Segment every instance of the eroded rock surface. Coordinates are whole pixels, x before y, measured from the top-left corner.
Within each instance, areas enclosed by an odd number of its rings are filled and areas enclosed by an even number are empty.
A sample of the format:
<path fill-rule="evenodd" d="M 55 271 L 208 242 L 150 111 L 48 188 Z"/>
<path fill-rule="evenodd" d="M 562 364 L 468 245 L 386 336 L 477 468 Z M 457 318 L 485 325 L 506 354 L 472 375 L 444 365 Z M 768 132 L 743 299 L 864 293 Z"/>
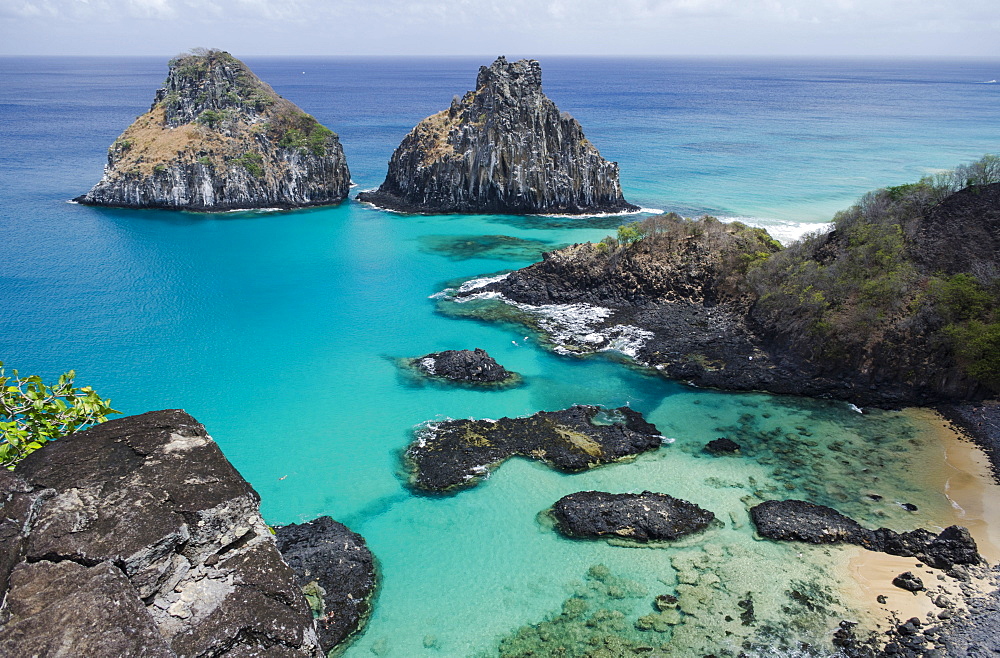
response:
<path fill-rule="evenodd" d="M 640 494 L 623 493 L 619 494 L 595 491 L 584 491 L 565 496 L 554 504 L 550 513 L 556 523 L 555 528 L 564 535 L 575 538 L 602 538 L 615 537 L 640 542 L 674 540 L 704 529 L 715 518 L 713 513 L 703 509 L 697 505 L 665 494 L 646 491 Z"/>
<path fill-rule="evenodd" d="M 228 52 L 208 51 L 172 59 L 165 85 L 158 90 L 150 110 L 136 119 L 109 148 L 104 177 L 86 194 L 75 200 L 90 205 L 142 208 L 163 208 L 209 211 L 256 208 L 289 208 L 338 203 L 347 197 L 350 186 L 350 173 L 337 135 L 277 93 Z"/>
<path fill-rule="evenodd" d="M 14 472 L 0 476 L 2 550 L 0 554 L 0 584 L 7 592 L 0 618 L 0 644 L 13 655 L 162 656 L 322 656 L 327 648 L 318 640 L 313 616 L 293 572 L 280 555 L 270 531 L 259 514 L 259 496 L 225 458 L 203 426 L 183 411 L 167 410 L 114 420 L 54 442 L 26 458 Z"/>
<path fill-rule="evenodd" d="M 317 628 L 322 645 L 327 648 L 340 644 L 365 623 L 370 614 L 372 601 L 377 582 L 375 561 L 363 538 L 329 517 L 325 516 L 306 523 L 283 526 L 276 529 L 277 547 L 293 571 L 317 618 Z"/>
<path fill-rule="evenodd" d="M 454 381 L 486 384 L 507 382 L 516 376 L 496 362 L 486 351 L 477 348 L 473 350 L 450 350 L 428 354 L 413 360 L 411 364 L 430 376 Z"/>
<path fill-rule="evenodd" d="M 358 194 L 358 199 L 381 207 L 415 213 L 503 213 L 507 214 L 620 212 L 639 210 L 622 197 L 617 163 L 606 161 L 585 137 L 578 121 L 560 110 L 542 92 L 540 63 L 532 59 L 509 63 L 501 56 L 490 67 L 480 67 L 475 90 L 455 98 L 449 108 L 422 121 L 407 135 L 391 157 L 386 179 L 377 190 Z"/>
<path fill-rule="evenodd" d="M 474 420 L 452 420 L 427 426 L 418 431 L 416 440 L 407 449 L 405 460 L 410 472 L 410 484 L 417 489 L 432 492 L 442 492 L 475 485 L 495 467 L 507 459 L 516 455 L 539 460 L 559 470 L 572 473 L 655 449 L 661 445 L 662 438 L 655 426 L 645 421 L 639 413 L 627 407 L 609 410 L 594 406 L 581 405 L 554 412 L 540 412 L 529 417 Z"/>
<path fill-rule="evenodd" d="M 938 534 L 921 529 L 900 533 L 884 528 L 871 530 L 831 508 L 799 500 L 768 501 L 751 509 L 750 514 L 759 534 L 770 539 L 800 541 L 816 544 L 831 543 L 850 543 L 875 551 L 905 557 L 916 557 L 931 567 L 948 570 L 958 565 L 976 565 L 982 562 L 975 541 L 964 526 L 950 526 Z"/>

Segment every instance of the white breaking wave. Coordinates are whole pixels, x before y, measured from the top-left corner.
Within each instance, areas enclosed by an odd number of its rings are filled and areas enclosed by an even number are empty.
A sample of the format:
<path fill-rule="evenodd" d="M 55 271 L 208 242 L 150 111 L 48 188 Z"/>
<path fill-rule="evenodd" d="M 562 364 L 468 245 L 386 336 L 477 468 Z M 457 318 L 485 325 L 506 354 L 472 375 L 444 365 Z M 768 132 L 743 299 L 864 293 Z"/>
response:
<path fill-rule="evenodd" d="M 496 291 L 473 292 L 493 283 L 505 279 L 508 274 L 473 279 L 462 284 L 456 289 L 446 289 L 430 297 L 435 298 L 449 298 L 456 303 L 463 303 L 474 300 L 494 299 L 514 307 L 533 316 L 554 345 L 553 350 L 563 355 L 608 351 L 618 352 L 637 360 L 639 351 L 654 334 L 633 325 L 617 324 L 602 328 L 597 327 L 613 314 L 613 310 L 607 308 L 585 303 L 566 304 L 533 305 L 512 301 Z M 455 293 L 474 293 L 455 297 Z"/>
<path fill-rule="evenodd" d="M 632 211 L 605 213 L 583 214 L 534 214 L 530 216 L 557 218 L 598 218 L 635 215 L 644 214 L 662 214 L 665 212 L 661 209 L 651 208 L 639 208 L 638 210 Z"/>
<path fill-rule="evenodd" d="M 827 232 L 833 227 L 833 223 L 798 222 L 775 219 L 767 219 L 743 216 L 721 216 L 717 218 L 724 222 L 731 222 L 738 221 L 753 227 L 766 229 L 773 238 L 786 245 L 801 238 L 810 233 L 817 232 Z"/>

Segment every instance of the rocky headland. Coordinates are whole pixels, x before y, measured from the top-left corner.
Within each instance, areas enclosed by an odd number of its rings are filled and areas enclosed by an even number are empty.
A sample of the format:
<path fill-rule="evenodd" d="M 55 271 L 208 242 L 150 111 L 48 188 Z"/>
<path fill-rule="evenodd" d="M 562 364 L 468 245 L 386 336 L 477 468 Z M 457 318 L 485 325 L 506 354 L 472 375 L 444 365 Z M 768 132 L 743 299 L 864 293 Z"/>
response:
<path fill-rule="evenodd" d="M 952 571 L 956 566 L 979 565 L 984 564 L 975 541 L 964 526 L 951 526 L 936 534 L 923 529 L 900 533 L 884 528 L 869 530 L 850 518 L 831 508 L 799 500 L 776 501 L 772 500 L 753 507 L 750 514 L 759 535 L 769 539 L 807 542 L 815 544 L 846 543 L 857 545 L 869 550 L 905 557 L 916 557 L 932 568 Z"/>
<path fill-rule="evenodd" d="M 449 350 L 428 354 L 408 361 L 408 366 L 415 369 L 428 377 L 449 382 L 491 387 L 515 385 L 521 381 L 520 376 L 507 370 L 488 354 L 484 349 L 476 348 L 472 350 Z"/>
<path fill-rule="evenodd" d="M 573 538 L 615 538 L 643 543 L 653 541 L 670 541 L 703 530 L 715 519 L 714 514 L 692 503 L 665 494 L 646 491 L 639 494 L 618 494 L 595 491 L 586 491 L 570 494 L 559 499 L 548 512 L 555 522 L 555 528 L 563 535 Z"/>
<path fill-rule="evenodd" d="M 171 61 L 165 85 L 157 91 L 150 110 L 136 119 L 109 148 L 104 177 L 86 194 L 74 200 L 84 204 L 115 207 L 176 209 L 205 212 L 260 208 L 294 208 L 338 203 L 347 197 L 351 183 L 348 167 L 337 135 L 277 93 L 242 62 L 226 52 L 211 50 L 181 56 Z"/>
<path fill-rule="evenodd" d="M 494 468 L 511 457 L 518 456 L 539 460 L 563 472 L 573 473 L 656 449 L 662 444 L 662 437 L 656 427 L 643 419 L 642 415 L 627 407 L 608 410 L 595 406 L 579 405 L 561 411 L 537 413 L 531 416 L 518 418 L 450 420 L 425 426 L 418 430 L 416 439 L 407 449 L 404 458 L 409 474 L 410 485 L 417 490 L 430 493 L 447 492 L 474 486 Z"/>
<path fill-rule="evenodd" d="M 373 561 L 362 539 L 327 519 L 282 530 L 280 541 L 290 556 L 284 560 L 270 528 L 259 515 L 259 496 L 230 464 L 202 425 L 181 410 L 160 411 L 114 420 L 55 441 L 26 458 L 14 472 L 0 469 L 0 598 L 0 645 L 8 655 L 120 657 L 125 656 L 323 656 L 365 620 L 359 610 L 371 596 L 375 581 Z M 307 596 L 321 592 L 324 614 L 339 625 L 333 632 L 316 620 Z"/>
<path fill-rule="evenodd" d="M 584 353 L 616 348 L 670 377 L 700 386 L 838 398 L 862 405 L 896 406 L 985 399 L 1000 389 L 1000 313 L 1000 182 L 966 185 L 924 182 L 871 192 L 856 206 L 836 216 L 833 231 L 809 237 L 785 249 L 761 230 L 708 217 L 691 220 L 672 215 L 651 218 L 600 244 L 579 244 L 546 254 L 540 263 L 451 292 L 455 301 L 498 297 L 541 325 L 558 351 Z M 561 325 L 556 312 L 573 315 Z"/>
<path fill-rule="evenodd" d="M 383 208 L 412 213 L 582 214 L 631 212 L 639 208 L 625 201 L 620 187 L 617 163 L 605 161 L 593 144 L 586 139 L 578 121 L 560 110 L 542 91 L 540 64 L 534 60 L 521 60 L 511 63 L 501 56 L 492 65 L 480 67 L 475 90 L 454 98 L 450 107 L 420 122 L 404 139 L 391 157 L 385 182 L 374 191 L 360 193 L 357 198 Z"/>

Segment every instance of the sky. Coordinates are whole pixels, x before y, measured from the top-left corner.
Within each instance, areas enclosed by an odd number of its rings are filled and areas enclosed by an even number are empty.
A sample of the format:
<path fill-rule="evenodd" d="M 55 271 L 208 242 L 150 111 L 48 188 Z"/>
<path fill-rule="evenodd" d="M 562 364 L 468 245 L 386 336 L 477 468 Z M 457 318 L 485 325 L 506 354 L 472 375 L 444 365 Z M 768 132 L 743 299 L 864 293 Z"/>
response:
<path fill-rule="evenodd" d="M 0 0 L 0 55 L 143 55 L 170 56 L 194 47 L 220 48 L 241 56 L 290 55 L 417 55 L 494 55 L 498 53 L 521 53 L 533 55 L 953 57 L 1000 58 L 1000 14 L 998 0 Z"/>

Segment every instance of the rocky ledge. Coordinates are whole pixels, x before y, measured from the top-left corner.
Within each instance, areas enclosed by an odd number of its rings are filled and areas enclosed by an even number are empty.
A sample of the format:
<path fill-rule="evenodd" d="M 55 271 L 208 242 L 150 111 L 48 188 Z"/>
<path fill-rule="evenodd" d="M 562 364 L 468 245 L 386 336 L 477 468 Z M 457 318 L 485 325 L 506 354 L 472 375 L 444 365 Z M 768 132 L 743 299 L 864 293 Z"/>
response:
<path fill-rule="evenodd" d="M 646 491 L 640 494 L 617 494 L 594 491 L 585 491 L 564 496 L 555 503 L 549 513 L 554 520 L 556 529 L 563 535 L 573 538 L 617 538 L 640 542 L 673 540 L 703 530 L 715 519 L 714 514 L 692 503 L 663 494 Z"/>
<path fill-rule="evenodd" d="M 494 468 L 511 457 L 518 456 L 539 460 L 560 471 L 573 473 L 656 449 L 662 444 L 662 437 L 656 427 L 643 419 L 642 415 L 627 407 L 608 410 L 595 406 L 580 405 L 556 412 L 539 412 L 529 417 L 473 420 L 451 420 L 422 427 L 404 457 L 410 476 L 410 484 L 417 490 L 428 492 L 444 492 L 474 486 Z"/>
<path fill-rule="evenodd" d="M 454 382 L 462 382 L 481 385 L 508 385 L 520 381 L 520 377 L 515 373 L 508 371 L 498 363 L 484 350 L 477 348 L 473 350 L 450 350 L 428 354 L 409 361 L 409 365 L 427 376 Z"/>
<path fill-rule="evenodd" d="M 170 62 L 168 76 L 148 112 L 138 117 L 109 148 L 104 177 L 86 194 L 74 200 L 87 205 L 214 211 L 260 208 L 291 208 L 339 203 L 347 197 L 350 186 L 350 173 L 337 135 L 277 93 L 229 53 L 212 50 L 178 57 Z"/>
<path fill-rule="evenodd" d="M 865 528 L 855 521 L 831 508 L 799 500 L 768 501 L 751 509 L 750 514 L 759 534 L 767 539 L 799 541 L 816 544 L 833 543 L 850 543 L 873 551 L 906 557 L 915 557 L 931 567 L 944 570 L 952 570 L 959 565 L 978 565 L 983 563 L 975 542 L 965 527 L 951 526 L 937 534 L 921 529 L 900 533 L 884 528 L 873 530 Z"/>
<path fill-rule="evenodd" d="M 490 67 L 480 67 L 475 90 L 455 98 L 449 108 L 422 121 L 407 135 L 391 157 L 385 182 L 376 190 L 359 194 L 358 199 L 384 208 L 415 213 L 492 213 L 515 214 L 556 213 L 616 213 L 639 210 L 622 197 L 617 163 L 606 161 L 585 137 L 578 121 L 560 110 L 542 91 L 540 63 L 532 59 L 509 63 L 501 56 Z"/>
<path fill-rule="evenodd" d="M 376 590 L 377 578 L 375 561 L 363 538 L 329 517 L 321 517 L 310 522 L 279 527 L 275 531 L 277 548 L 296 575 L 298 584 L 305 595 L 314 615 L 321 645 L 328 648 L 340 645 L 366 623 L 372 608 L 372 598 Z"/>
<path fill-rule="evenodd" d="M 304 579 L 317 580 L 326 588 L 326 614 L 350 616 L 356 604 L 344 605 L 338 598 L 341 585 L 303 571 L 297 574 L 281 556 L 270 529 L 259 515 L 259 496 L 225 458 L 202 425 L 180 410 L 154 412 L 111 421 L 54 442 L 26 458 L 14 472 L 0 470 L 0 598 L 0 643 L 10 655 L 118 657 L 123 656 L 324 656 L 335 637 L 317 629 L 313 614 L 299 584 Z M 339 564 L 368 553 L 362 543 L 325 542 L 324 537 L 302 526 L 296 533 L 309 535 L 333 573 Z M 348 595 L 367 599 L 371 593 L 352 587 Z"/>

